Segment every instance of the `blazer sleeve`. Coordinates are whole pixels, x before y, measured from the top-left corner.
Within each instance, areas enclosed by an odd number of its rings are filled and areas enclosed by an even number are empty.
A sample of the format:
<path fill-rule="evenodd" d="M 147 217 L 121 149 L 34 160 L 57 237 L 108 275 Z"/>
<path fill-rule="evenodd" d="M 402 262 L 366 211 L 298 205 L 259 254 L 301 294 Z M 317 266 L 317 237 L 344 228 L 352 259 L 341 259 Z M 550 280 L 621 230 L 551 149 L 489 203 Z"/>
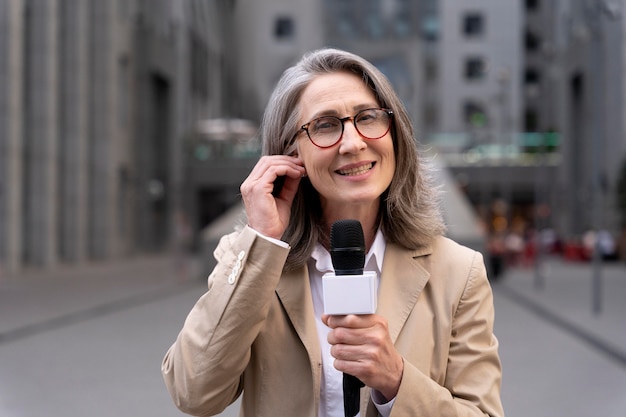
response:
<path fill-rule="evenodd" d="M 494 311 L 492 294 L 481 253 L 475 252 L 461 296 L 453 312 L 448 357 L 448 363 L 444 384 L 440 385 L 414 366 L 405 360 L 404 372 L 399 391 L 390 417 L 413 415 L 418 416 L 483 416 L 500 417 L 504 416 L 500 396 L 501 374 L 501 365 L 498 354 L 498 342 L 493 332 L 494 320 Z"/>
<path fill-rule="evenodd" d="M 219 413 L 235 400 L 242 392 L 241 377 L 250 359 L 251 347 L 267 316 L 270 303 L 281 275 L 282 268 L 290 250 L 258 236 L 252 229 L 246 227 L 240 232 L 223 237 L 215 250 L 217 265 L 208 278 L 208 290 L 197 302 L 188 315 L 176 340 L 167 352 L 162 363 L 162 374 L 169 392 L 177 407 L 183 412 L 195 415 L 213 415 Z"/>

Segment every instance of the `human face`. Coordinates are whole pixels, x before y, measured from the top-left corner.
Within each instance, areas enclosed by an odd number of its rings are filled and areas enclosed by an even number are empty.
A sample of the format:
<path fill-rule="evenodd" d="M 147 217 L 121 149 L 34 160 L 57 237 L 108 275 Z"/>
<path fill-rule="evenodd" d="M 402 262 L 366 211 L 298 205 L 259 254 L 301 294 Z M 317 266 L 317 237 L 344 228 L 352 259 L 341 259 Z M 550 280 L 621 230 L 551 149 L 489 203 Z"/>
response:
<path fill-rule="evenodd" d="M 378 139 L 366 139 L 359 134 L 351 121 L 345 121 L 342 139 L 335 145 L 327 148 L 320 148 L 314 145 L 303 130 L 297 137 L 298 153 L 304 164 L 308 176 L 313 186 L 319 193 L 325 217 L 330 220 L 351 216 L 355 218 L 377 214 L 381 194 L 389 187 L 395 171 L 395 156 L 391 131 Z M 304 90 L 300 100 L 300 124 L 303 125 L 318 117 L 331 115 L 341 118 L 352 116 L 363 109 L 380 107 L 373 92 L 358 75 L 347 72 L 337 72 L 317 76 Z"/>

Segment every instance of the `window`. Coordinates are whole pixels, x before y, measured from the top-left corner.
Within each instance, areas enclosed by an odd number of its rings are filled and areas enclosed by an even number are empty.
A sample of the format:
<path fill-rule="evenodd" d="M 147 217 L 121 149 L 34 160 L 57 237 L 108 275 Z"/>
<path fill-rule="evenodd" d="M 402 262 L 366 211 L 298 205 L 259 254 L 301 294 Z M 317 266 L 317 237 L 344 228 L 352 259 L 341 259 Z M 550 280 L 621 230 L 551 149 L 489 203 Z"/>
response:
<path fill-rule="evenodd" d="M 538 0 L 526 0 L 525 3 L 527 12 L 528 11 L 536 11 L 538 10 L 540 5 L 540 1 Z"/>
<path fill-rule="evenodd" d="M 539 121 L 539 116 L 537 110 L 530 108 L 526 108 L 524 115 L 524 126 L 526 132 L 533 132 L 538 131 Z"/>
<path fill-rule="evenodd" d="M 118 119 L 120 127 L 127 128 L 129 123 L 129 117 L 131 85 L 131 77 L 129 65 L 129 60 L 127 56 L 122 56 L 118 62 L 119 71 L 118 80 Z"/>
<path fill-rule="evenodd" d="M 532 32 L 528 31 L 525 34 L 525 47 L 528 52 L 533 52 L 538 51 L 541 46 L 541 41 L 540 37 Z"/>
<path fill-rule="evenodd" d="M 408 38 L 411 34 L 412 28 L 410 16 L 402 14 L 397 15 L 393 26 L 395 34 L 400 38 Z"/>
<path fill-rule="evenodd" d="M 362 7 L 363 18 L 359 19 L 362 25 L 362 32 L 372 39 L 381 39 L 385 33 L 385 24 L 383 21 L 380 1 L 374 0 L 362 1 L 361 9 Z M 353 10 L 351 14 L 355 14 Z"/>
<path fill-rule="evenodd" d="M 485 77 L 486 71 L 486 64 L 485 60 L 481 57 L 471 57 L 466 59 L 465 63 L 464 74 L 466 80 L 471 81 L 476 81 L 481 80 Z"/>
<path fill-rule="evenodd" d="M 372 15 L 367 16 L 366 21 L 366 32 L 370 38 L 375 39 L 381 39 L 384 34 L 384 25 L 379 15 L 372 14 Z"/>
<path fill-rule="evenodd" d="M 438 67 L 437 62 L 435 59 L 429 58 L 431 59 L 426 59 L 424 62 L 424 76 L 425 80 L 429 82 L 433 82 L 437 80 L 438 76 Z"/>
<path fill-rule="evenodd" d="M 357 29 L 351 16 L 339 16 L 338 19 L 337 30 L 340 35 L 345 37 L 349 39 L 357 38 Z"/>
<path fill-rule="evenodd" d="M 465 123 L 469 126 L 476 128 L 481 128 L 486 126 L 488 122 L 487 113 L 482 104 L 476 101 L 472 100 L 467 100 L 463 105 L 463 115 Z"/>
<path fill-rule="evenodd" d="M 525 70 L 524 83 L 528 85 L 537 85 L 540 83 L 541 75 L 536 69 L 532 68 L 528 68 Z"/>
<path fill-rule="evenodd" d="M 427 103 L 423 108 L 423 120 L 426 127 L 430 129 L 434 129 L 437 125 L 439 119 L 438 114 L 438 109 L 434 103 Z"/>
<path fill-rule="evenodd" d="M 398 38 L 406 38 L 413 34 L 413 29 L 415 26 L 413 19 L 416 15 L 412 9 L 412 4 L 411 0 L 397 0 L 394 13 L 394 20 L 392 24 L 393 31 Z"/>
<path fill-rule="evenodd" d="M 462 32 L 466 38 L 476 38 L 484 35 L 485 29 L 485 23 L 483 15 L 479 13 L 475 12 L 471 12 L 464 15 L 462 21 Z"/>
<path fill-rule="evenodd" d="M 525 93 L 528 98 L 537 98 L 540 93 L 541 73 L 533 68 L 526 68 L 524 75 L 524 85 Z"/>
<path fill-rule="evenodd" d="M 325 7 L 332 11 L 328 19 L 325 19 L 328 30 L 333 36 L 349 39 L 353 39 L 357 37 L 358 31 L 353 5 L 351 0 L 325 0 Z"/>
<path fill-rule="evenodd" d="M 277 18 L 275 22 L 274 33 L 275 38 L 279 40 L 292 40 L 295 36 L 295 26 L 292 18 L 283 16 Z"/>
<path fill-rule="evenodd" d="M 433 14 L 425 15 L 421 20 L 421 33 L 424 40 L 429 41 L 436 41 L 439 37 L 439 21 L 437 16 Z"/>
<path fill-rule="evenodd" d="M 189 46 L 190 50 L 189 75 L 190 89 L 193 94 L 203 98 L 209 97 L 209 70 L 209 63 L 208 50 L 201 37 L 192 31 L 189 31 Z"/>

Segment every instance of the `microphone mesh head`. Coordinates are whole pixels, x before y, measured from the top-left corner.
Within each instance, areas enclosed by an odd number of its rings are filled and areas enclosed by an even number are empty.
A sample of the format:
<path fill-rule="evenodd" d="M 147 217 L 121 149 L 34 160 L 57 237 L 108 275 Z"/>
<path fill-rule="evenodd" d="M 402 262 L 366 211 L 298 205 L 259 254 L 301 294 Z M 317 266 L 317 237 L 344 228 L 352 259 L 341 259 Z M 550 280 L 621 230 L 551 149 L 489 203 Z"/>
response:
<path fill-rule="evenodd" d="M 365 262 L 365 246 L 363 228 L 358 220 L 347 219 L 337 221 L 332 224 L 330 238 L 331 256 L 334 269 L 339 276 L 343 271 L 348 271 L 363 270 Z"/>

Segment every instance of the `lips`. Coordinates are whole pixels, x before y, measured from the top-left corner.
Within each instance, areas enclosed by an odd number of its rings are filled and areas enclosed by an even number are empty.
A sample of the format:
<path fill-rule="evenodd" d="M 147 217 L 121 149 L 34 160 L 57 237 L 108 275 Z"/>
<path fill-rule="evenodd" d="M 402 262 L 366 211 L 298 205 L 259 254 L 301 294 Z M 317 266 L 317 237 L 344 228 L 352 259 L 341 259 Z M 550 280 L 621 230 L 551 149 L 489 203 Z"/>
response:
<path fill-rule="evenodd" d="M 355 176 L 363 174 L 367 172 L 373 168 L 374 164 L 375 163 L 371 162 L 370 163 L 350 168 L 346 169 L 342 169 L 335 171 L 339 174 L 345 176 Z"/>

